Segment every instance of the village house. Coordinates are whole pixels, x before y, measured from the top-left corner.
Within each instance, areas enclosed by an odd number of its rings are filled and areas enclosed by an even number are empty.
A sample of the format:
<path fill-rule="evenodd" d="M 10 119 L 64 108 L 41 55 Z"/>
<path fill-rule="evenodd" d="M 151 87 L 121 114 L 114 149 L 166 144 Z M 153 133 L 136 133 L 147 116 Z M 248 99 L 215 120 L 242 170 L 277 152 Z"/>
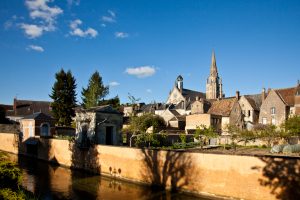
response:
<path fill-rule="evenodd" d="M 97 144 L 116 145 L 121 145 L 122 141 L 121 130 L 123 122 L 123 118 L 122 114 L 118 111 L 114 109 L 109 105 L 103 105 L 105 106 L 100 106 L 87 109 L 82 109 L 80 108 L 76 109 L 76 115 L 74 119 L 76 123 L 76 140 L 83 146 L 87 146 L 91 143 Z"/>
<path fill-rule="evenodd" d="M 31 115 L 35 113 L 40 112 L 50 116 L 52 116 L 51 109 L 51 102 L 45 101 L 39 101 L 25 100 L 21 100 L 14 98 L 13 107 L 12 105 L 12 110 L 7 110 L 6 115 L 7 118 L 13 121 L 19 122 L 20 120 L 26 116 Z"/>
<path fill-rule="evenodd" d="M 23 141 L 29 139 L 27 138 L 36 137 L 52 137 L 55 133 L 55 119 L 50 116 L 40 112 L 38 112 L 31 115 L 28 115 L 20 119 L 20 129 L 22 132 L 22 139 Z"/>
<path fill-rule="evenodd" d="M 266 98 L 262 95 L 266 92 L 263 91 L 263 94 L 250 95 L 244 95 L 239 99 L 239 103 L 241 107 L 243 116 L 244 126 L 247 130 L 251 130 L 256 123 L 257 125 L 259 118 L 260 108 L 262 103 L 262 99 Z"/>
<path fill-rule="evenodd" d="M 299 109 L 300 100 L 299 96 L 300 86 L 299 81 L 296 87 L 295 87 L 279 89 L 270 89 L 267 96 L 263 101 L 261 106 L 259 118 L 259 123 L 264 124 L 270 124 L 278 126 L 280 126 L 285 120 L 294 115 L 298 115 L 300 114 Z"/>

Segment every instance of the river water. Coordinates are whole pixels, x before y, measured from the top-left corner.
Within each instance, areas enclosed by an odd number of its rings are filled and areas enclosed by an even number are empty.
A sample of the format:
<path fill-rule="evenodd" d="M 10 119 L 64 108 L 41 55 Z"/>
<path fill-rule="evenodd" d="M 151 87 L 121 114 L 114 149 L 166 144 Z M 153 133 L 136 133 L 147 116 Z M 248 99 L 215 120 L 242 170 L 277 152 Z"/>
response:
<path fill-rule="evenodd" d="M 91 174 L 81 171 L 73 170 L 66 168 L 49 164 L 49 163 L 22 156 L 11 155 L 12 160 L 18 163 L 23 172 L 23 176 L 22 185 L 28 190 L 32 192 L 40 199 L 52 200 L 53 199 L 75 199 L 92 200 L 96 199 L 107 200 L 112 199 L 121 200 L 121 199 L 128 200 L 140 199 L 179 200 L 207 200 L 207 199 L 196 197 L 188 194 L 165 192 L 167 191 L 155 191 L 150 188 L 151 187 L 118 180 L 112 178 Z"/>

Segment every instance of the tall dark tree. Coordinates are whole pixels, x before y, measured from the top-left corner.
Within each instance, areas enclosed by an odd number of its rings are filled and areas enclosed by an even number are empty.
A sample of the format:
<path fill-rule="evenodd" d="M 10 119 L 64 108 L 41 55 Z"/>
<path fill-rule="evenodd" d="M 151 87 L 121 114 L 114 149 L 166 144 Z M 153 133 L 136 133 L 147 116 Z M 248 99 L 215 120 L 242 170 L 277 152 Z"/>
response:
<path fill-rule="evenodd" d="M 106 96 L 109 92 L 109 87 L 103 85 L 102 78 L 97 70 L 96 72 L 92 74 L 91 78 L 89 79 L 89 83 L 86 89 L 84 87 L 82 90 L 82 101 L 83 101 L 82 105 L 86 108 L 94 107 L 98 105 L 100 100 Z"/>
<path fill-rule="evenodd" d="M 51 104 L 52 110 L 54 117 L 57 121 L 58 125 L 65 126 L 70 126 L 72 121 L 72 117 L 74 117 L 75 113 L 74 109 L 76 105 L 76 81 L 72 74 L 70 70 L 66 73 L 62 68 L 58 73 L 55 74 L 56 80 L 53 87 L 52 88 L 52 95 L 48 95 L 53 99 L 53 103 Z"/>

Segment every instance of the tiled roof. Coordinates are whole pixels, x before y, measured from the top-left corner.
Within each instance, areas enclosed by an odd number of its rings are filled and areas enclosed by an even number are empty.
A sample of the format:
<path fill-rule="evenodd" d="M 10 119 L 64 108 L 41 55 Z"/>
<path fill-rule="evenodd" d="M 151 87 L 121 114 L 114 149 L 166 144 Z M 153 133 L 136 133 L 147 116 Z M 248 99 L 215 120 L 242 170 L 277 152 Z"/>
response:
<path fill-rule="evenodd" d="M 208 111 L 209 114 L 212 114 L 225 116 L 229 116 L 234 104 L 237 100 L 235 97 L 232 97 L 228 98 L 217 100 L 211 102 L 211 106 L 209 110 Z"/>
<path fill-rule="evenodd" d="M 35 119 L 40 119 L 45 120 L 45 119 L 49 120 L 50 119 L 54 120 L 52 117 L 44 113 L 38 112 L 36 113 L 34 113 L 30 115 L 25 116 L 23 119 L 33 119 L 37 120 Z"/>
<path fill-rule="evenodd" d="M 294 87 L 292 88 L 276 89 L 275 90 L 276 93 L 281 97 L 285 104 L 289 106 L 293 106 L 295 103 L 295 99 L 296 89 L 298 88 Z"/>
<path fill-rule="evenodd" d="M 251 105 L 254 110 L 259 111 L 262 103 L 262 98 L 261 94 L 256 94 L 254 95 L 245 95 L 245 97 Z"/>
<path fill-rule="evenodd" d="M 10 111 L 6 114 L 9 116 L 25 116 L 30 115 L 37 112 L 41 112 L 51 116 L 52 115 L 51 113 L 50 106 L 51 102 L 45 101 L 39 101 L 25 100 L 21 100 L 15 99 L 14 102 L 14 106 L 16 109 L 17 110 Z"/>

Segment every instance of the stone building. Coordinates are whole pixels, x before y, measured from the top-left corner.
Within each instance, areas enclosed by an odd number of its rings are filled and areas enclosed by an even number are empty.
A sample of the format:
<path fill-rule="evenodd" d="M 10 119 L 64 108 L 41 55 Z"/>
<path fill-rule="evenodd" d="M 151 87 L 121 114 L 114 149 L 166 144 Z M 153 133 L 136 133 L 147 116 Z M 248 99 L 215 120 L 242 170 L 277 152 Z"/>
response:
<path fill-rule="evenodd" d="M 300 114 L 298 109 L 299 107 L 299 93 L 300 87 L 299 82 L 296 87 L 280 89 L 273 89 L 269 91 L 267 97 L 263 100 L 260 111 L 259 119 L 259 123 L 264 124 L 272 124 L 278 126 L 282 124 L 285 120 L 292 116 L 296 114 Z"/>
<path fill-rule="evenodd" d="M 76 126 L 76 138 L 79 143 L 83 146 L 87 146 L 91 143 L 99 144 L 114 145 L 122 145 L 121 127 L 122 129 L 123 118 L 122 114 L 118 111 L 114 109 L 109 105 L 101 106 L 86 109 L 77 109 L 75 118 Z"/>
<path fill-rule="evenodd" d="M 39 112 L 23 117 L 20 121 L 20 129 L 22 133 L 23 140 L 26 140 L 31 137 L 37 137 L 35 136 L 42 137 L 52 137 L 55 133 L 55 119 L 50 116 L 40 112 Z"/>
<path fill-rule="evenodd" d="M 264 95 L 262 94 L 256 94 L 254 95 L 244 95 L 240 97 L 239 102 L 240 106 L 242 110 L 244 125 L 245 128 L 249 130 L 251 130 L 256 123 L 257 125 L 259 118 L 260 109 L 262 102 L 263 97 L 264 99 Z M 265 93 L 264 89 L 263 92 L 264 93 Z"/>
<path fill-rule="evenodd" d="M 222 79 L 219 77 L 217 68 L 215 54 L 213 50 L 212 57 L 212 58 L 210 70 L 210 74 L 208 78 L 207 77 L 206 88 L 206 99 L 212 99 L 223 98 L 224 96 L 222 86 Z"/>

